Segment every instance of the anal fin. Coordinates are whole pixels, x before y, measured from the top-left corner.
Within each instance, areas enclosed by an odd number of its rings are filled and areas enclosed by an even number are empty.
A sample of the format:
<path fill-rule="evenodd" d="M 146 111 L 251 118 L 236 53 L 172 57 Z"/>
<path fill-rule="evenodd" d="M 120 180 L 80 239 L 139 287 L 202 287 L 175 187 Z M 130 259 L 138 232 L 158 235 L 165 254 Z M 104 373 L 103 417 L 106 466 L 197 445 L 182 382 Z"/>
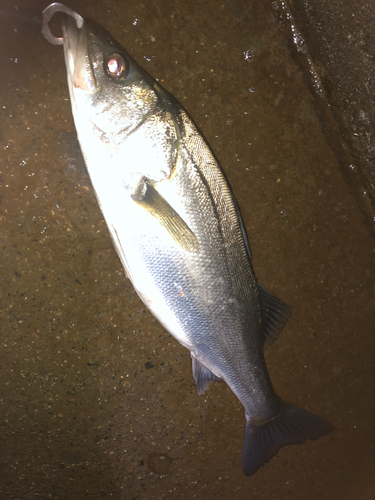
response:
<path fill-rule="evenodd" d="M 199 361 L 191 354 L 192 362 L 192 367 L 193 377 L 195 381 L 197 387 L 197 391 L 199 395 L 203 394 L 209 385 L 211 381 L 221 381 L 223 380 L 215 375 Z"/>

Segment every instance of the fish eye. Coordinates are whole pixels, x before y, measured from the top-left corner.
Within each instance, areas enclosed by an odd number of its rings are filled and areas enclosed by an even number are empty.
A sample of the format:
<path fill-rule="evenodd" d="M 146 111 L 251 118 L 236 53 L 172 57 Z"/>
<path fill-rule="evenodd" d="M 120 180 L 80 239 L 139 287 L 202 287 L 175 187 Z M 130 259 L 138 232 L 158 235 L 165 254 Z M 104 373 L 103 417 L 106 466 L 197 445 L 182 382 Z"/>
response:
<path fill-rule="evenodd" d="M 128 63 L 126 59 L 121 55 L 117 53 L 112 53 L 107 59 L 105 66 L 107 72 L 110 77 L 115 80 L 122 80 L 126 75 L 128 71 Z"/>

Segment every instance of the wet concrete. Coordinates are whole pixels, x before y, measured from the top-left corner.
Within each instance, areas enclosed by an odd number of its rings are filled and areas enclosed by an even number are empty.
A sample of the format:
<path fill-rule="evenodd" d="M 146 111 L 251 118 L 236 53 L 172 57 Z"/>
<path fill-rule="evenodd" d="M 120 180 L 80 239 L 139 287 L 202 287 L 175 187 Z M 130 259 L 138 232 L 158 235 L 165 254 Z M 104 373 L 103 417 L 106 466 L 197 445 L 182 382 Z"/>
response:
<path fill-rule="evenodd" d="M 198 398 L 191 374 L 190 354 L 168 335 L 144 307 L 125 278 L 77 151 L 68 97 L 62 48 L 48 44 L 40 34 L 40 13 L 48 2 L 32 1 L 2 6 L 0 15 L 1 93 L 0 151 L 1 249 L 0 494 L 5 499 L 65 498 L 116 499 L 182 498 L 211 499 L 374 499 L 374 416 L 374 236 L 323 132 L 304 79 L 288 50 L 286 38 L 268 7 L 262 1 L 212 2 L 115 2 L 108 0 L 94 6 L 90 1 L 72 1 L 68 5 L 102 23 L 144 67 L 181 101 L 200 127 L 219 158 L 238 199 L 249 234 L 256 272 L 261 283 L 292 306 L 293 316 L 279 340 L 266 352 L 267 363 L 276 391 L 284 399 L 319 414 L 333 423 L 336 431 L 320 440 L 283 448 L 273 460 L 249 479 L 240 470 L 244 417 L 240 404 L 224 384 L 213 384 L 204 396 Z"/>
<path fill-rule="evenodd" d="M 278 7 L 280 16 L 286 24 L 292 24 L 293 36 L 298 52 L 307 55 L 319 81 L 320 89 L 329 105 L 331 112 L 339 126 L 341 140 L 344 140 L 353 157 L 353 162 L 360 172 L 362 181 L 371 198 L 373 208 L 375 204 L 375 85 L 375 69 L 374 65 L 375 43 L 373 35 L 375 19 L 375 3 L 368 0 L 331 2 L 322 0 L 307 0 L 303 2 L 291 0 L 277 0 L 272 2 L 272 7 Z"/>

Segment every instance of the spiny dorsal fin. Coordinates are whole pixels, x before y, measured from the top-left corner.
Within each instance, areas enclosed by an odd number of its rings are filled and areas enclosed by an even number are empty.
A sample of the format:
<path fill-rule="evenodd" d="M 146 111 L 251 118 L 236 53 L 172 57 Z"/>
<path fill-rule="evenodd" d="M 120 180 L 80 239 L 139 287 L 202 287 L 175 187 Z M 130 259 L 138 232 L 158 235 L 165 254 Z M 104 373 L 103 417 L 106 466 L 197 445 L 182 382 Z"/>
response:
<path fill-rule="evenodd" d="M 264 347 L 268 347 L 270 345 L 276 340 L 291 316 L 291 311 L 288 305 L 270 293 L 262 286 L 258 282 L 259 295 L 261 310 L 263 327 L 264 337 Z"/>

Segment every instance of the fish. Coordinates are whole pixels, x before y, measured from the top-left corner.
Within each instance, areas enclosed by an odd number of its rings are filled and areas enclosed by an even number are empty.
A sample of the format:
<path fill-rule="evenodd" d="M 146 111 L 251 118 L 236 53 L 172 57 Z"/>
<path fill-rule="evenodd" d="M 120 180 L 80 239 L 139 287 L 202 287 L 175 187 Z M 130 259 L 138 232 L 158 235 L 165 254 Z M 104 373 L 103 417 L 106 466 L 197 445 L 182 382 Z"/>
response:
<path fill-rule="evenodd" d="M 322 418 L 280 399 L 274 391 L 264 358 L 264 349 L 277 339 L 292 314 L 289 307 L 259 284 L 254 272 L 248 237 L 235 196 L 213 152 L 200 131 L 181 104 L 135 61 L 129 53 L 100 25 L 88 18 L 84 18 L 64 4 L 52 3 L 43 12 L 43 34 L 49 42 L 63 45 L 72 112 L 79 142 L 97 199 L 108 227 L 113 244 L 128 277 L 140 298 L 165 329 L 181 344 L 190 351 L 193 375 L 199 395 L 203 394 L 212 381 L 224 381 L 242 404 L 246 416 L 242 455 L 243 472 L 250 477 L 284 446 L 316 439 L 333 431 L 333 426 Z M 49 21 L 57 11 L 68 15 L 62 22 L 62 38 L 54 37 L 49 28 Z"/>

